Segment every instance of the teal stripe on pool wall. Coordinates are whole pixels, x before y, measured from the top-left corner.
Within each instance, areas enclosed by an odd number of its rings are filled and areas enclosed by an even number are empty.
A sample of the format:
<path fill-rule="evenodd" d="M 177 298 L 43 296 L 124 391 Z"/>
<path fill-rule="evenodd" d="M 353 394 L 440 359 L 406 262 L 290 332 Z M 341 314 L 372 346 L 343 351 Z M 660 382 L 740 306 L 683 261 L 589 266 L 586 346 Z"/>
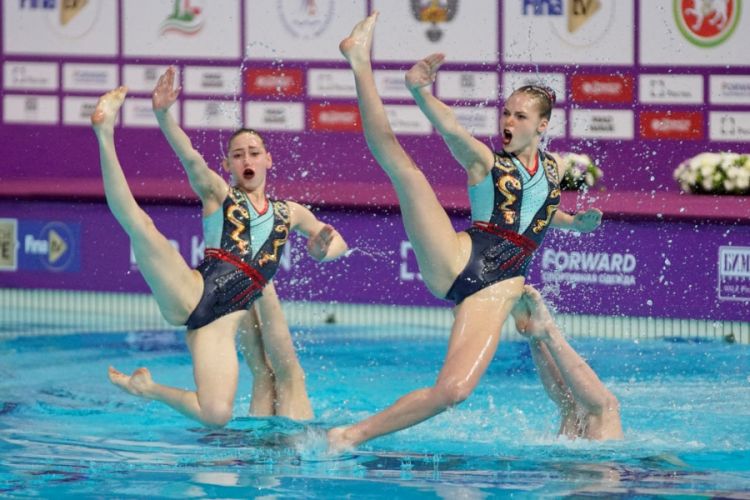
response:
<path fill-rule="evenodd" d="M 737 223 L 606 219 L 599 230 L 585 235 L 554 230 L 536 253 L 530 268 L 529 282 L 543 290 L 548 300 L 563 313 L 613 317 L 644 317 L 746 322 L 750 316 L 750 225 L 741 220 Z M 0 200 L 0 219 L 10 228 L 7 232 L 4 271 L 0 272 L 0 285 L 4 288 L 50 289 L 128 293 L 149 292 L 132 258 L 126 235 L 103 204 L 79 204 Z M 338 228 L 353 249 L 349 257 L 320 265 L 308 257 L 302 240 L 293 236 L 283 257 L 275 281 L 282 300 L 387 305 L 411 307 L 450 307 L 450 303 L 431 296 L 421 281 L 413 251 L 405 235 L 400 217 L 396 213 L 318 209 L 317 216 Z M 174 243 L 189 265 L 197 266 L 204 252 L 198 206 L 150 205 L 145 207 L 161 232 Z M 468 227 L 468 220 L 461 215 L 452 216 L 456 228 Z"/>

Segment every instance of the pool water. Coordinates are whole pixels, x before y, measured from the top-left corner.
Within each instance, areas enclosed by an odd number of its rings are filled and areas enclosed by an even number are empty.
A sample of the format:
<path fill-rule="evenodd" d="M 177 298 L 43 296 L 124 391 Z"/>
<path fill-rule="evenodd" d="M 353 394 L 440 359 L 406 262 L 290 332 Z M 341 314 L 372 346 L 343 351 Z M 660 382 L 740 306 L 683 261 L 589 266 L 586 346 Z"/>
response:
<path fill-rule="evenodd" d="M 601 443 L 555 437 L 558 423 L 554 405 L 544 393 L 525 342 L 503 342 L 494 361 L 475 393 L 462 405 L 413 428 L 366 443 L 356 451 L 336 457 L 326 454 L 324 434 L 326 428 L 354 421 L 383 408 L 405 392 L 432 383 L 446 349 L 444 332 L 422 328 L 351 327 L 329 326 L 294 332 L 317 419 L 302 424 L 280 418 L 247 418 L 251 378 L 243 365 L 234 418 L 224 430 L 207 429 L 160 404 L 136 399 L 112 387 L 105 376 L 110 363 L 125 371 L 147 365 L 158 382 L 187 388 L 193 386 L 190 358 L 181 333 L 94 334 L 0 340 L 0 495 L 12 497 L 126 497 L 295 498 L 306 497 L 483 498 L 499 496 L 529 497 L 575 495 L 635 497 L 669 496 L 750 497 L 750 347 L 716 342 L 653 340 L 649 341 L 575 340 L 571 342 L 621 401 L 625 440 Z"/>

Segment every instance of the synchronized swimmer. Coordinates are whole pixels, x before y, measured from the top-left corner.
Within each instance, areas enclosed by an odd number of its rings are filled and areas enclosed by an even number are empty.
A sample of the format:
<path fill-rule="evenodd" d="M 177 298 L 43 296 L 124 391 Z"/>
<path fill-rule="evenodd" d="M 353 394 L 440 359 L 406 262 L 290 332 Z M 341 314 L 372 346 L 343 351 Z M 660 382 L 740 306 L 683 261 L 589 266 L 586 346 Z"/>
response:
<path fill-rule="evenodd" d="M 339 46 L 353 73 L 367 146 L 396 189 L 405 230 L 413 247 L 425 285 L 434 296 L 454 302 L 454 319 L 446 356 L 434 385 L 407 393 L 389 407 L 357 423 L 328 430 L 329 448 L 335 452 L 417 424 L 465 400 L 473 391 L 495 355 L 503 323 L 512 315 L 520 333 L 527 337 L 542 384 L 561 412 L 560 435 L 593 439 L 622 439 L 619 403 L 564 338 L 537 290 L 524 282 L 532 256 L 550 227 L 590 233 L 600 225 L 602 212 L 592 209 L 573 215 L 558 210 L 560 195 L 556 161 L 539 147 L 548 126 L 556 96 L 548 87 L 529 85 L 516 89 L 504 103 L 500 123 L 502 149 L 494 152 L 460 125 L 452 110 L 429 91 L 445 56 L 435 53 L 416 63 L 406 74 L 406 84 L 418 106 L 443 138 L 456 161 L 466 170 L 473 225 L 457 233 L 423 173 L 397 140 L 375 85 L 370 56 L 377 11 L 358 23 Z M 161 130 L 179 158 L 202 205 L 206 255 L 199 267 L 191 270 L 132 197 L 114 147 L 114 123 L 127 91 L 123 86 L 101 96 L 91 119 L 98 142 L 106 199 L 113 214 L 129 236 L 137 262 L 167 322 L 187 326 L 187 341 L 193 361 L 196 391 L 187 391 L 155 383 L 146 368 L 138 368 L 129 376 L 110 367 L 110 381 L 130 394 L 160 401 L 206 425 L 223 426 L 231 419 L 238 376 L 235 335 L 240 331 L 240 343 L 253 376 L 252 415 L 279 415 L 301 420 L 313 418 L 302 372 L 272 280 L 290 229 L 308 237 L 308 253 L 319 262 L 344 256 L 348 247 L 339 233 L 296 202 L 269 200 L 265 194 L 266 176 L 273 160 L 262 137 L 254 130 L 242 128 L 232 133 L 222 168 L 232 176 L 232 186 L 210 168 L 168 111 L 179 95 L 173 68 L 168 68 L 153 91 L 153 108 Z"/>

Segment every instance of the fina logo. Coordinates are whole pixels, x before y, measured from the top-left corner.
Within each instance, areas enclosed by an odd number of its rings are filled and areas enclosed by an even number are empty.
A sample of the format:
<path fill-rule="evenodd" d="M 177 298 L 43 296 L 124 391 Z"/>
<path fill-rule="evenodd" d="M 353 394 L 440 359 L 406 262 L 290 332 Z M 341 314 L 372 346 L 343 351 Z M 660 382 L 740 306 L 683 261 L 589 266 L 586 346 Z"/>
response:
<path fill-rule="evenodd" d="M 100 1 L 89 2 L 89 0 L 22 0 L 18 2 L 20 10 L 39 11 L 46 12 L 48 24 L 52 31 L 68 38 L 79 38 L 85 35 L 95 26 L 101 5 Z"/>
<path fill-rule="evenodd" d="M 282 23 L 288 32 L 298 38 L 307 39 L 318 38 L 329 26 L 335 14 L 335 9 L 333 0 L 318 1 L 314 0 L 281 0 L 277 3 L 280 19 Z"/>
<path fill-rule="evenodd" d="M 613 1 L 591 0 L 570 0 L 566 2 L 562 0 L 522 0 L 522 15 L 544 16 L 549 18 L 551 22 L 551 29 L 562 41 L 575 47 L 581 48 L 595 45 L 601 42 L 611 29 L 616 17 L 617 2 Z"/>
<path fill-rule="evenodd" d="M 411 0 L 411 7 L 413 15 L 418 21 L 431 24 L 426 33 L 427 38 L 432 42 L 437 42 L 443 37 L 443 32 L 439 24 L 452 21 L 456 14 L 458 6 L 458 0 L 444 0 L 446 1 L 432 0 L 427 1 L 421 0 Z"/>
<path fill-rule="evenodd" d="M 739 20 L 741 7 L 741 0 L 673 0 L 673 11 L 676 24 L 680 31 L 687 40 L 697 46 L 706 48 L 713 47 L 722 43 L 733 34 Z"/>
<path fill-rule="evenodd" d="M 52 271 L 62 271 L 69 267 L 72 263 L 74 255 L 74 245 L 76 240 L 72 230 L 69 226 L 61 222 L 52 222 L 45 225 L 40 231 L 39 237 L 36 237 L 32 234 L 25 234 L 23 243 L 25 255 L 39 257 L 39 262 L 46 268 Z"/>

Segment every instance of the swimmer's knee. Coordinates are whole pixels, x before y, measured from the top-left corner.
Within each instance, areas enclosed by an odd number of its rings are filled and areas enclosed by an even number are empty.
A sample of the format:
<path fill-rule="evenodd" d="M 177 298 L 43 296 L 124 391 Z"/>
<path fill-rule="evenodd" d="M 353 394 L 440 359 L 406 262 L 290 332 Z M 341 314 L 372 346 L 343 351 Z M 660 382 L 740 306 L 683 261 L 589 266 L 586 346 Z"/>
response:
<path fill-rule="evenodd" d="M 620 403 L 616 396 L 607 390 L 602 394 L 592 406 L 594 407 L 589 410 L 593 413 L 600 415 L 607 413 L 619 413 L 620 409 Z"/>
<path fill-rule="evenodd" d="M 200 414 L 202 423 L 208 426 L 215 427 L 223 427 L 231 420 L 233 408 L 229 403 L 216 401 L 207 403 L 201 405 L 201 410 Z"/>
<path fill-rule="evenodd" d="M 473 391 L 473 387 L 471 387 L 465 383 L 454 381 L 448 382 L 440 382 L 432 388 L 433 396 L 441 407 L 446 408 L 458 405 L 467 399 Z"/>

